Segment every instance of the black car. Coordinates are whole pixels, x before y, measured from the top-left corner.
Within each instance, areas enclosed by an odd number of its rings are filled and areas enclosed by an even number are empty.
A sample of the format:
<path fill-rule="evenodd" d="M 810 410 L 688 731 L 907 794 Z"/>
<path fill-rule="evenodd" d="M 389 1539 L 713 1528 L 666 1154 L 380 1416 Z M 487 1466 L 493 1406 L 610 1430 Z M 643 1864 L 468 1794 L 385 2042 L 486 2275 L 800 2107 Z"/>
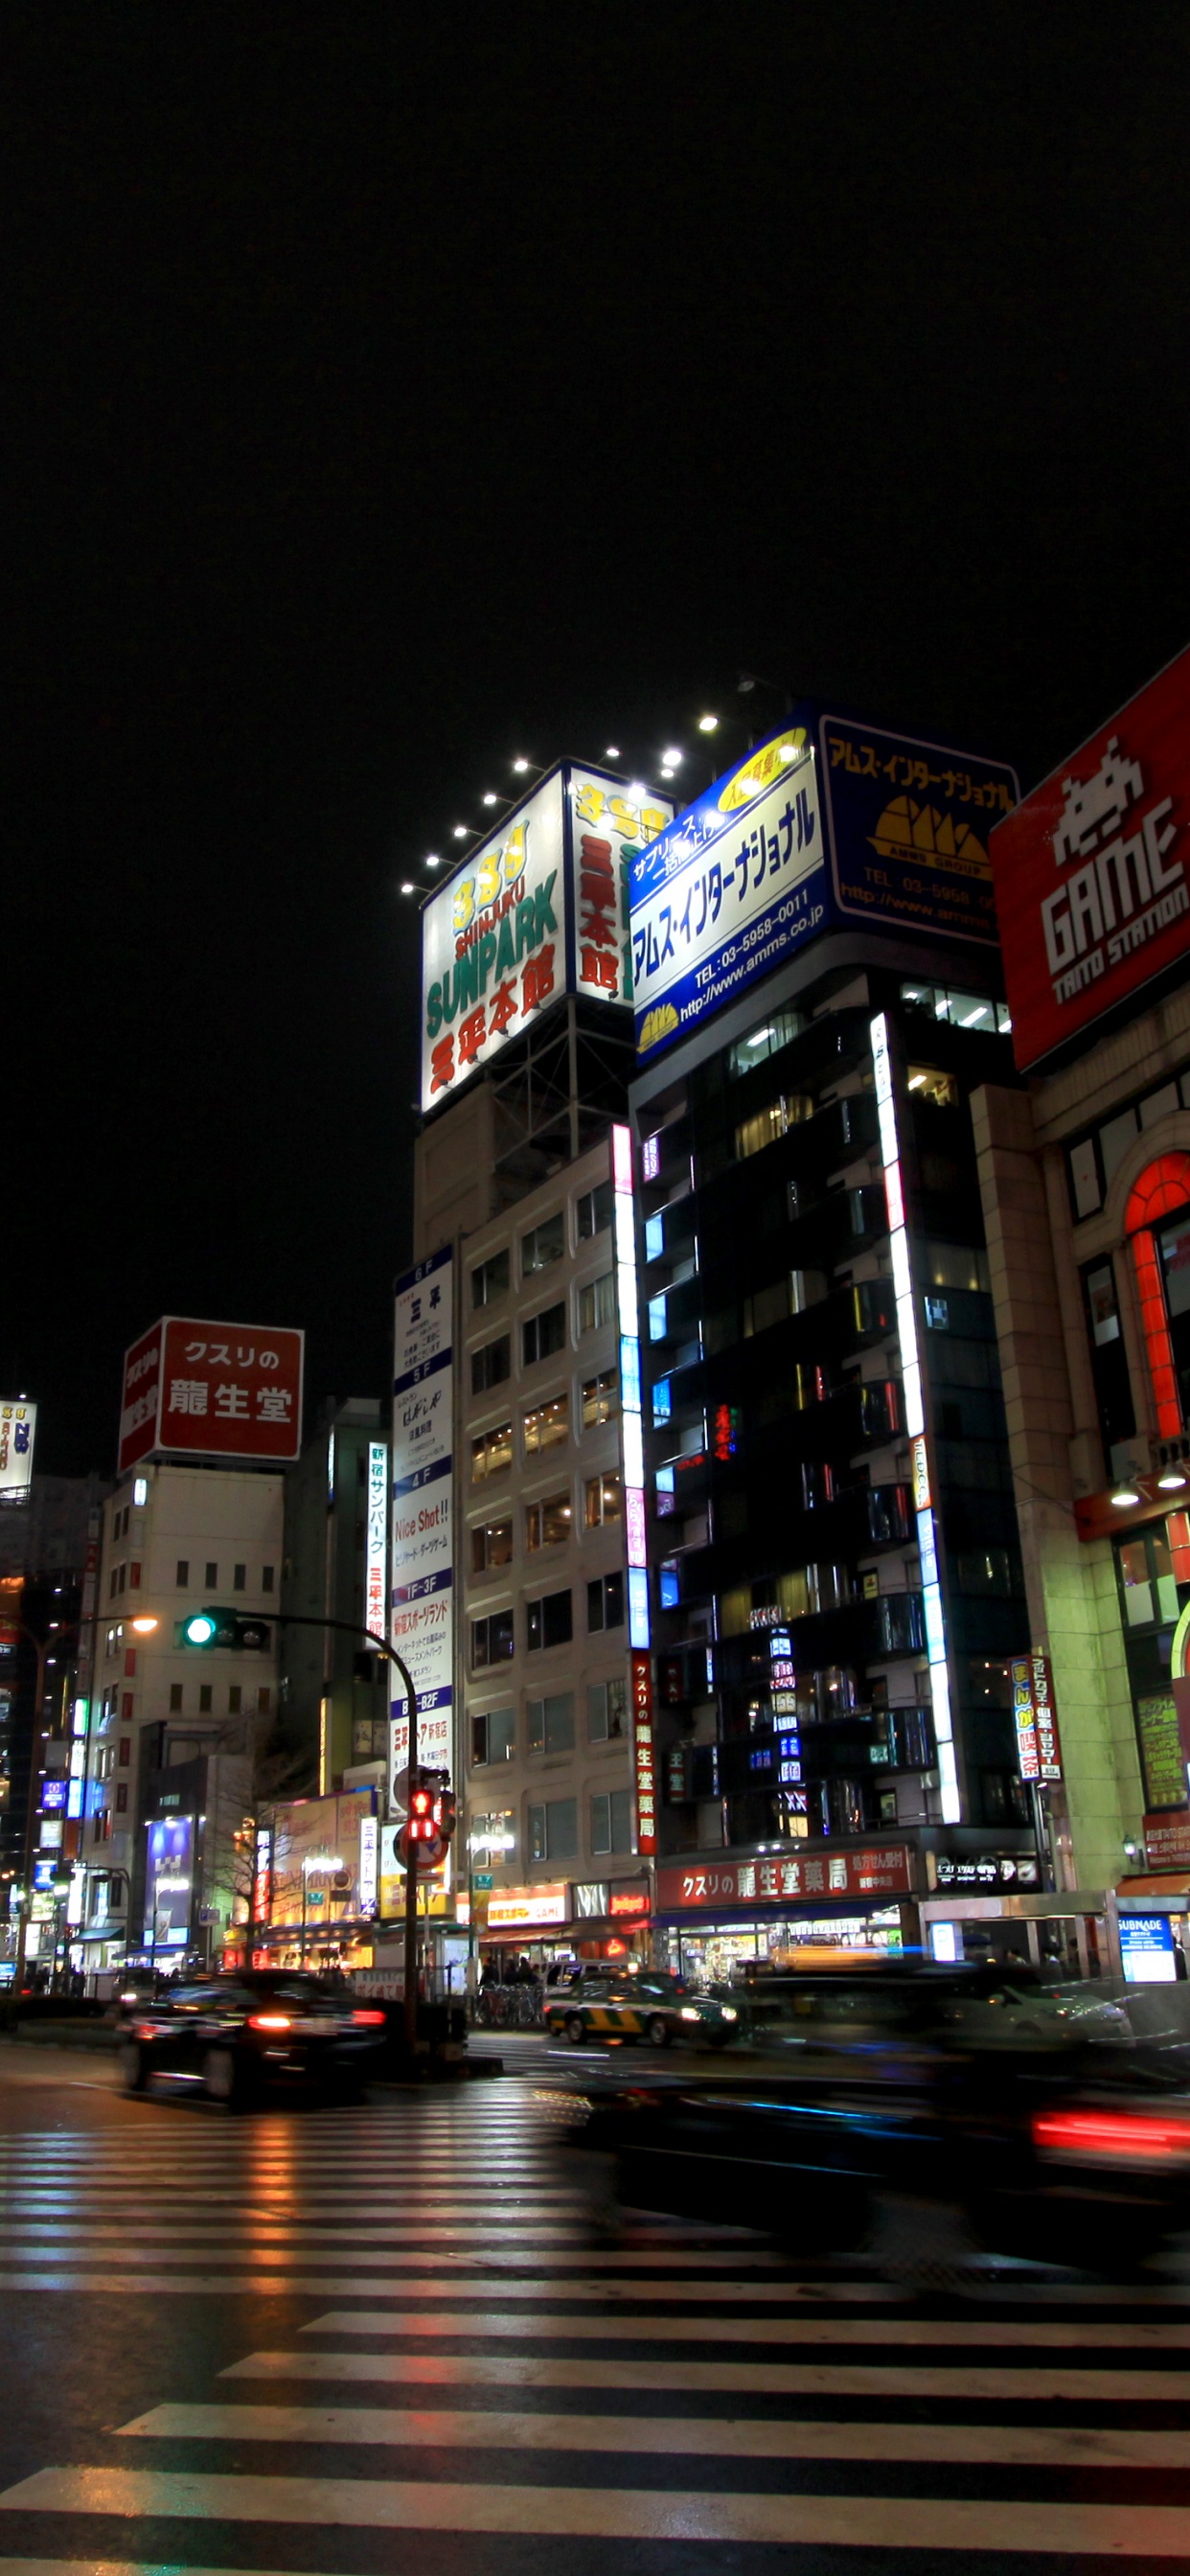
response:
<path fill-rule="evenodd" d="M 302 1972 L 243 1971 L 173 1990 L 133 2014 L 120 2054 L 126 2091 L 136 2094 L 158 2080 L 235 2108 L 246 2107 L 270 2094 L 313 2092 L 346 2099 L 376 2070 L 385 2036 L 386 2015 L 381 2007 L 355 2007 L 350 1989 Z"/>
<path fill-rule="evenodd" d="M 759 2227 L 804 2250 L 843 2250 L 870 2238 L 878 2198 L 891 2192 L 959 2207 L 976 2239 L 1000 2252 L 1070 2262 L 1130 2261 L 1172 2229 L 1190 2225 L 1190 2095 L 1180 2054 L 1138 2037 L 1119 2002 L 1012 1978 L 928 1968 L 791 1980 L 757 1995 L 750 2050 L 719 2072 L 604 2085 L 583 2074 L 590 2109 L 571 2141 L 591 2158 L 594 2188 L 632 2206 Z"/>

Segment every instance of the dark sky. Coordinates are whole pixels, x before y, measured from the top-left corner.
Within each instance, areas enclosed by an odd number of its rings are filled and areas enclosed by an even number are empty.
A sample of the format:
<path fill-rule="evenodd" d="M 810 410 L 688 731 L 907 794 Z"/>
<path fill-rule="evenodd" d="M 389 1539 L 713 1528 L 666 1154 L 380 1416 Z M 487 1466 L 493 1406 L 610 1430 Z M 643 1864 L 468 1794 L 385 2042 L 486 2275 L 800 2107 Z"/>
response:
<path fill-rule="evenodd" d="M 1187 354 L 1190 26 L 1184 7 L 945 5 L 442 9 L 258 0 L 246 7 L 30 4 L 6 9 L 0 44 L 6 230 L 7 767 L 3 984 L 7 1121 L 0 1387 L 41 1399 L 47 1471 L 111 1467 L 122 1346 L 162 1309 L 308 1326 L 310 1395 L 381 1392 L 388 1372 L 389 1285 L 407 1252 L 417 996 L 414 907 L 395 892 L 406 867 L 506 780 L 510 752 L 648 755 L 730 694 L 740 665 L 1042 773 L 1188 639 L 1190 430 Z"/>

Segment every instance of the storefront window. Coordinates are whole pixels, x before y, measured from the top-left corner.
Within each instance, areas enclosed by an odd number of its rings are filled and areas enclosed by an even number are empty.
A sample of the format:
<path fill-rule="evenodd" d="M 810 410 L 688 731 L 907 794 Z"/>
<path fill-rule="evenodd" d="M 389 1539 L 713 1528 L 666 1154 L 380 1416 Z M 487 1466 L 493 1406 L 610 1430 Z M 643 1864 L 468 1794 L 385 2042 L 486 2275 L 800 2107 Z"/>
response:
<path fill-rule="evenodd" d="M 1109 1460 L 1113 1445 L 1134 1436 L 1135 1416 L 1127 1357 L 1122 1333 L 1114 1267 L 1111 1259 L 1090 1265 L 1081 1273 L 1092 1369 L 1102 1440 Z"/>
<path fill-rule="evenodd" d="M 1184 1208 L 1155 1230 L 1183 1419 L 1190 1417 L 1190 1208 Z"/>
<path fill-rule="evenodd" d="M 1114 1543 L 1127 1662 L 1147 1810 L 1154 1811 L 1186 1806 L 1186 1762 L 1180 1746 L 1177 1717 L 1171 1684 L 1171 1659 L 1174 1631 L 1181 1610 L 1190 1599 L 1190 1513 L 1178 1512 Z"/>

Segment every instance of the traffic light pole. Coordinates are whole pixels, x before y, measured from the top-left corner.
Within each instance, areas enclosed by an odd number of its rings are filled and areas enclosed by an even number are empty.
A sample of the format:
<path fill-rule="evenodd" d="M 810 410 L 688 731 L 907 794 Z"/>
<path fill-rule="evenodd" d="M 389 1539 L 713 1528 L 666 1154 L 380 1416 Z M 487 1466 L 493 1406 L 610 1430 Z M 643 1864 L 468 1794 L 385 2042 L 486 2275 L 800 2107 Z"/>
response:
<path fill-rule="evenodd" d="M 408 1711 L 408 1772 L 411 1788 L 417 1771 L 417 1695 L 405 1661 L 387 1641 L 375 1633 L 351 1623 L 304 1614 L 285 1613 L 277 1619 L 277 1626 L 306 1625 L 351 1635 L 383 1655 L 398 1672 L 405 1691 Z M 404 2037 L 411 2060 L 415 2051 L 417 2020 L 417 1915 L 418 1875 L 416 1845 L 410 1845 L 406 1868 L 404 1942 Z"/>

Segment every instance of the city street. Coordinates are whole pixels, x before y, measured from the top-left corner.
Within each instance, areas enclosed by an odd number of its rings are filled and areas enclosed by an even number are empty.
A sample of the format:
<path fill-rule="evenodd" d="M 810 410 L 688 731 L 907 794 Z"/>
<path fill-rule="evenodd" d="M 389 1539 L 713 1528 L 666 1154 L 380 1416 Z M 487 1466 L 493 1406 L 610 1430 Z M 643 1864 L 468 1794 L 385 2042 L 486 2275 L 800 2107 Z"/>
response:
<path fill-rule="evenodd" d="M 498 2576 L 603 2576 L 610 2543 L 630 2576 L 940 2569 L 973 2559 L 987 2576 L 1053 2559 L 1164 2564 L 1190 2556 L 1190 2266 L 1176 2250 L 1137 2283 L 1087 2281 L 986 2264 L 960 2280 L 919 2266 L 791 2263 L 762 2238 L 641 2217 L 606 2235 L 590 2226 L 558 2148 L 560 2066 L 535 2049 L 516 2075 L 423 2094 L 379 2091 L 362 2107 L 231 2116 L 210 2106 L 123 2099 L 104 2055 L 6 2044 L 0 2051 L 6 2405 L 0 2423 L 0 2576 L 67 2566 L 294 2570 L 309 2576 L 453 2576 L 462 2561 Z"/>

